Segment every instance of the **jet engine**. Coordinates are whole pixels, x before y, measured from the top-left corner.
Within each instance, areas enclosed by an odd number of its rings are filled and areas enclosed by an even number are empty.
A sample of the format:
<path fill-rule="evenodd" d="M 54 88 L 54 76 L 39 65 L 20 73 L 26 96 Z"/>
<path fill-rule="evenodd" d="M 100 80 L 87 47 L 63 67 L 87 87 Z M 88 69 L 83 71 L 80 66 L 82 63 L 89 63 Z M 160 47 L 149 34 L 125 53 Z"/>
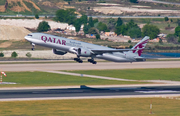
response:
<path fill-rule="evenodd" d="M 90 57 L 92 53 L 90 50 L 82 48 L 78 48 L 77 50 L 77 54 L 80 56 L 86 57 Z"/>
<path fill-rule="evenodd" d="M 57 49 L 53 49 L 53 53 L 57 55 L 63 55 L 67 53 L 66 51 L 62 51 Z"/>

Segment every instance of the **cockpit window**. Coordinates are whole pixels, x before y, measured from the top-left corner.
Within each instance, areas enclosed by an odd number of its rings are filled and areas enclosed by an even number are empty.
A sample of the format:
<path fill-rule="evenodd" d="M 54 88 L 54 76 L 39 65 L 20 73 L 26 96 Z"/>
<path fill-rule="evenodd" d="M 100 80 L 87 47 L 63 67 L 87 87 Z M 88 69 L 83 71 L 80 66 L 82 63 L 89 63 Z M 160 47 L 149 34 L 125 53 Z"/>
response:
<path fill-rule="evenodd" d="M 28 34 L 28 36 L 33 36 L 30 34 Z"/>

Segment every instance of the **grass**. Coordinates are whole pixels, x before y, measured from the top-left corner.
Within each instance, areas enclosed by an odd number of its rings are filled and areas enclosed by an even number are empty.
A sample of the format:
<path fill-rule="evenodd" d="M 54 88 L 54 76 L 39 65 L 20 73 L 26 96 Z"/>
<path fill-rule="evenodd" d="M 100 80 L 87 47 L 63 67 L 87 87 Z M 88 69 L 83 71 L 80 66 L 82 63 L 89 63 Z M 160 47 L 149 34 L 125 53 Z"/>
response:
<path fill-rule="evenodd" d="M 1 116 L 148 116 L 150 112 L 150 104 L 152 100 L 153 106 L 153 116 L 179 116 L 180 114 L 179 109 L 180 105 L 180 101 L 178 100 L 171 99 L 157 98 L 134 98 L 132 99 L 127 98 L 123 99 L 95 99 L 73 100 L 63 100 L 41 101 L 27 101 L 5 102 L 0 102 L 0 106 L 3 106 L 0 108 Z"/>
<path fill-rule="evenodd" d="M 68 72 L 73 72 L 82 74 L 86 74 L 95 75 L 111 77 L 118 78 L 128 79 L 139 80 L 167 80 L 180 81 L 179 68 L 173 68 L 167 69 L 169 68 L 165 69 L 164 68 L 160 69 L 135 69 L 119 70 L 93 70 L 77 71 L 70 71 Z"/>
<path fill-rule="evenodd" d="M 120 84 L 140 84 L 140 82 L 129 82 L 119 81 L 115 81 L 100 79 L 91 78 L 78 76 L 72 76 L 60 74 L 56 74 L 43 72 L 6 72 L 7 76 L 8 77 L 3 77 L 3 82 L 15 82 L 19 84 L 13 85 L 0 85 L 0 87 L 19 87 L 36 86 L 62 86 L 79 85 L 103 85 Z"/>
<path fill-rule="evenodd" d="M 1 0 L 0 3 L 0 5 L 5 5 L 6 1 L 7 0 Z"/>

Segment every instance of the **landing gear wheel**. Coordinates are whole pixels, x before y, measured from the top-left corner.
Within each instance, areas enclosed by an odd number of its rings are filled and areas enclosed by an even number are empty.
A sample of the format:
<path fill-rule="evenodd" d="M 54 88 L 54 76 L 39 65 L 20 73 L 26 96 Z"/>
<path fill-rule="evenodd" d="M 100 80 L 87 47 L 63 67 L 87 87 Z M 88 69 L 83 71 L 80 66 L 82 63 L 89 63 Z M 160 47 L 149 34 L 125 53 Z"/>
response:
<path fill-rule="evenodd" d="M 82 59 L 81 61 L 80 59 L 79 63 L 83 63 Z"/>
<path fill-rule="evenodd" d="M 97 62 L 95 61 L 93 62 L 91 63 L 93 64 L 97 64 Z"/>
<path fill-rule="evenodd" d="M 80 58 L 74 58 L 75 61 L 80 63 L 84 63 L 83 62 Z"/>
<path fill-rule="evenodd" d="M 93 64 L 97 64 L 97 62 L 92 59 L 88 59 L 88 63 L 89 62 Z"/>

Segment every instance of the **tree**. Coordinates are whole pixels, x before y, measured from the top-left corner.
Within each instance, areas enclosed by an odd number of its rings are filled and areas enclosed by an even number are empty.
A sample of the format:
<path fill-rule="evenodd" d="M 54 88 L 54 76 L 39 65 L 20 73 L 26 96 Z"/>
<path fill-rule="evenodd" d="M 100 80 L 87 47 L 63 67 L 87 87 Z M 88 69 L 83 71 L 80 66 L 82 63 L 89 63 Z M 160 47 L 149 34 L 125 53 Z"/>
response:
<path fill-rule="evenodd" d="M 175 29 L 175 34 L 176 36 L 180 36 L 180 26 L 177 26 Z"/>
<path fill-rule="evenodd" d="M 117 35 L 123 34 L 121 35 L 126 35 L 128 30 L 126 25 L 124 24 L 120 26 L 118 26 L 116 27 L 115 32 Z"/>
<path fill-rule="evenodd" d="M 89 17 L 89 21 L 88 22 L 90 27 L 94 27 L 94 23 L 92 17 Z"/>
<path fill-rule="evenodd" d="M 129 48 L 133 48 L 132 44 L 131 46 L 130 44 Z"/>
<path fill-rule="evenodd" d="M 134 22 L 135 21 L 131 19 L 130 22 L 129 21 L 126 25 L 127 29 L 135 28 L 139 28 L 138 25 Z"/>
<path fill-rule="evenodd" d="M 106 24 L 101 22 L 99 22 L 97 28 L 99 31 L 104 31 L 105 32 L 109 31 Z"/>
<path fill-rule="evenodd" d="M 152 39 L 153 39 L 157 37 L 157 36 L 160 32 L 160 30 L 157 26 L 146 24 L 142 29 L 142 36 L 149 36 L 151 40 Z"/>
<path fill-rule="evenodd" d="M 137 38 L 141 37 L 141 30 L 135 22 L 134 24 L 134 20 L 130 20 L 127 24 L 120 24 L 122 23 L 120 18 L 117 19 L 120 20 L 116 22 L 120 22 L 116 24 L 121 26 L 116 26 L 115 33 L 118 35 L 122 34 L 123 35 L 128 35 L 132 37 L 133 38 Z"/>
<path fill-rule="evenodd" d="M 93 20 L 93 22 L 94 24 L 98 22 L 99 22 L 97 18 Z"/>
<path fill-rule="evenodd" d="M 178 24 L 179 27 L 180 25 L 180 19 L 179 20 L 178 18 L 176 23 Z"/>
<path fill-rule="evenodd" d="M 128 40 L 128 43 L 131 43 L 131 40 Z"/>
<path fill-rule="evenodd" d="M 43 32 L 47 31 L 51 29 L 48 23 L 49 22 L 43 21 L 39 23 L 37 30 L 39 32 Z"/>
<path fill-rule="evenodd" d="M 76 32 L 79 32 L 81 27 L 81 23 L 82 23 L 80 19 L 77 19 L 74 24 L 75 28 L 76 28 Z"/>
<path fill-rule="evenodd" d="M 88 20 L 88 19 L 87 15 L 83 15 L 80 17 L 81 23 L 82 24 L 87 24 Z"/>
<path fill-rule="evenodd" d="M 4 57 L 4 53 L 2 51 L 0 54 L 0 57 Z"/>
<path fill-rule="evenodd" d="M 39 15 L 37 14 L 35 14 L 35 18 L 38 19 L 39 19 Z"/>
<path fill-rule="evenodd" d="M 61 9 L 56 11 L 56 15 L 55 20 L 58 21 L 68 23 L 69 25 L 74 23 L 76 19 L 75 9 L 71 9 L 63 10 L 65 9 Z"/>
<path fill-rule="evenodd" d="M 172 22 L 173 22 L 172 18 L 171 21 Z"/>
<path fill-rule="evenodd" d="M 108 29 L 111 30 L 113 30 L 115 27 L 116 23 L 115 19 L 111 18 L 108 19 L 108 23 L 107 26 L 108 24 Z"/>
<path fill-rule="evenodd" d="M 180 37 L 179 35 L 178 42 L 179 44 L 180 42 Z"/>
<path fill-rule="evenodd" d="M 90 7 L 88 7 L 88 10 L 90 10 Z"/>
<path fill-rule="evenodd" d="M 98 34 L 96 34 L 96 39 L 100 39 L 100 35 Z"/>
<path fill-rule="evenodd" d="M 116 27 L 121 26 L 123 23 L 122 19 L 119 17 L 116 23 Z"/>
<path fill-rule="evenodd" d="M 117 26 L 115 29 L 115 33 L 118 35 L 120 35 L 122 30 L 122 27 L 121 26 Z"/>
<path fill-rule="evenodd" d="M 138 3 L 138 0 L 130 0 L 130 2 L 134 3 Z"/>
<path fill-rule="evenodd" d="M 15 51 L 11 54 L 11 58 L 12 57 L 16 58 L 18 55 Z"/>
<path fill-rule="evenodd" d="M 32 56 L 30 52 L 29 52 L 25 55 L 29 58 Z"/>
<path fill-rule="evenodd" d="M 162 44 L 163 44 L 163 42 L 161 38 L 159 38 L 159 43 Z"/>
<path fill-rule="evenodd" d="M 140 38 L 142 34 L 141 31 L 142 30 L 138 27 L 134 28 L 130 28 L 128 31 L 128 34 L 126 35 L 128 35 L 132 38 Z"/>
<path fill-rule="evenodd" d="M 84 33 L 87 34 L 88 34 L 88 31 L 91 27 L 89 25 L 85 24 L 83 28 Z"/>
<path fill-rule="evenodd" d="M 169 21 L 169 18 L 168 17 L 164 17 L 165 22 L 166 21 Z"/>
<path fill-rule="evenodd" d="M 91 27 L 88 31 L 89 34 L 98 34 L 98 32 L 96 28 L 95 27 Z"/>

